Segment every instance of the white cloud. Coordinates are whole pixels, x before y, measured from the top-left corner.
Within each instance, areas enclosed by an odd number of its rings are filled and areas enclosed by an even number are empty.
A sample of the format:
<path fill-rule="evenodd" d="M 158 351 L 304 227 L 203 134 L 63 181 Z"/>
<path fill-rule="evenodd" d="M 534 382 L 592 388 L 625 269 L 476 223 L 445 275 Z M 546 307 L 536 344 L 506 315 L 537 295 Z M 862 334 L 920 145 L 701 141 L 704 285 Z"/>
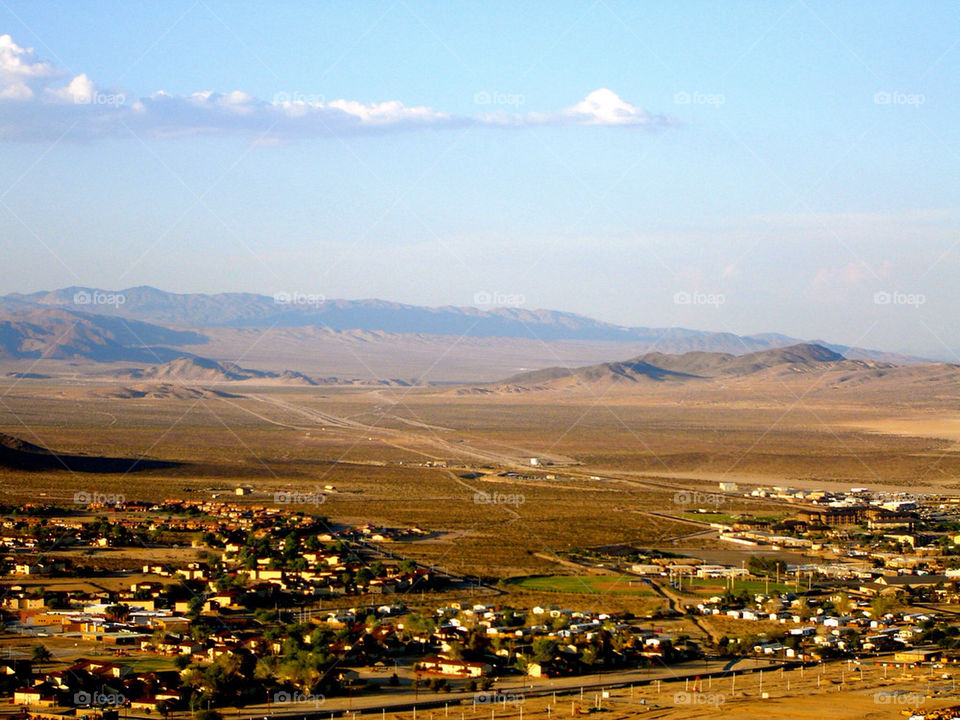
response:
<path fill-rule="evenodd" d="M 90 78 L 84 73 L 73 78 L 67 86 L 57 89 L 46 88 L 46 94 L 49 99 L 59 102 L 76 103 L 86 104 L 91 102 L 96 92 L 96 87 Z"/>
<path fill-rule="evenodd" d="M 625 102 L 615 93 L 608 89 L 599 89 L 589 93 L 584 100 L 562 112 L 562 116 L 578 123 L 592 125 L 622 125 L 645 126 L 657 121 L 642 109 Z"/>
<path fill-rule="evenodd" d="M 69 131 L 68 138 L 86 140 L 102 137 L 125 137 L 132 133 L 162 137 L 202 134 L 244 133 L 265 144 L 299 138 L 391 132 L 424 128 L 445 129 L 473 126 L 494 128 L 552 126 L 607 126 L 658 129 L 676 124 L 665 116 L 651 114 L 625 101 L 609 89 L 595 90 L 577 104 L 554 113 L 500 113 L 476 116 L 452 114 L 424 106 L 408 106 L 398 100 L 368 103 L 344 99 L 327 100 L 322 96 L 280 92 L 271 103 L 241 91 L 223 93 L 206 90 L 186 95 L 173 95 L 162 91 L 137 99 L 98 87 L 86 74 L 79 74 L 63 85 L 64 72 L 37 57 L 33 50 L 17 45 L 8 34 L 0 36 L 0 140 L 40 140 L 56 138 Z"/>
<path fill-rule="evenodd" d="M 587 125 L 631 127 L 652 130 L 665 128 L 678 125 L 678 120 L 664 115 L 654 115 L 625 101 L 612 90 L 601 88 L 590 93 L 581 101 L 556 113 L 531 112 L 523 115 L 504 112 L 493 113 L 481 117 L 479 121 L 484 125 L 518 127 Z"/>
<path fill-rule="evenodd" d="M 27 100 L 34 96 L 35 89 L 46 81 L 60 77 L 63 74 L 50 64 L 39 60 L 32 49 L 19 46 L 9 34 L 0 35 L 0 100 Z"/>

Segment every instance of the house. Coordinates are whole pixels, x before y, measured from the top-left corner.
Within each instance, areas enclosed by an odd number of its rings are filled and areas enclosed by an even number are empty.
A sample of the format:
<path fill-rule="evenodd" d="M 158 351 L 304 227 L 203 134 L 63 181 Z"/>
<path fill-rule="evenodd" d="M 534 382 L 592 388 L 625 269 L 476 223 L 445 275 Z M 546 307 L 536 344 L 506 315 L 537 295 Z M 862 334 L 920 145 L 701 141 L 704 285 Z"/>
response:
<path fill-rule="evenodd" d="M 25 596 L 23 597 L 5 596 L 2 603 L 3 607 L 12 610 L 39 610 L 45 607 L 44 597 L 40 596 L 33 597 Z"/>
<path fill-rule="evenodd" d="M 528 676 L 540 678 L 548 678 L 572 675 L 575 674 L 576 668 L 572 662 L 562 657 L 558 657 L 551 660 L 543 662 L 534 662 L 529 664 L 526 671 Z"/>
<path fill-rule="evenodd" d="M 19 575 L 39 575 L 46 574 L 50 571 L 47 566 L 40 564 L 26 562 L 26 563 L 17 563 L 14 568 L 14 574 Z"/>
<path fill-rule="evenodd" d="M 418 664 L 419 669 L 428 672 L 465 677 L 480 677 L 488 675 L 492 670 L 491 664 L 485 663 L 451 659 L 440 656 L 431 656 L 423 659 Z"/>
<path fill-rule="evenodd" d="M 941 657 L 943 651 L 930 649 L 922 649 L 916 648 L 912 649 L 899 651 L 894 654 L 894 661 L 900 663 L 916 663 L 936 661 Z"/>
<path fill-rule="evenodd" d="M 885 594 L 902 589 L 909 589 L 928 588 L 951 581 L 946 575 L 892 575 L 879 577 L 872 581 L 861 586 L 861 591 L 871 594 Z"/>
<path fill-rule="evenodd" d="M 13 701 L 14 705 L 41 706 L 52 706 L 58 704 L 58 698 L 55 687 L 50 682 L 44 682 L 34 686 L 18 688 L 14 691 L 14 696 Z"/>

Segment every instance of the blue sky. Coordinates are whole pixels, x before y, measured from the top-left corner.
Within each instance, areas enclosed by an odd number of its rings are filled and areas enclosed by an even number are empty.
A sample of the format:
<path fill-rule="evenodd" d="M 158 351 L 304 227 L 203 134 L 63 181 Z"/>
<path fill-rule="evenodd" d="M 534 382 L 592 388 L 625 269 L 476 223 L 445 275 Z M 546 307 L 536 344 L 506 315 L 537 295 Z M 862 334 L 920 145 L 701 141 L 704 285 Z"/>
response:
<path fill-rule="evenodd" d="M 182 292 L 295 291 L 350 298 L 375 297 L 419 304 L 472 305 L 478 292 L 522 297 L 523 305 L 573 311 L 628 325 L 683 326 L 743 333 L 771 331 L 958 359 L 958 219 L 960 8 L 954 3 L 671 3 L 420 3 L 23 2 L 4 0 L 0 6 L 0 107 L 0 234 L 5 260 L 0 266 L 0 292 L 25 291 L 79 284 L 117 289 L 142 283 Z"/>

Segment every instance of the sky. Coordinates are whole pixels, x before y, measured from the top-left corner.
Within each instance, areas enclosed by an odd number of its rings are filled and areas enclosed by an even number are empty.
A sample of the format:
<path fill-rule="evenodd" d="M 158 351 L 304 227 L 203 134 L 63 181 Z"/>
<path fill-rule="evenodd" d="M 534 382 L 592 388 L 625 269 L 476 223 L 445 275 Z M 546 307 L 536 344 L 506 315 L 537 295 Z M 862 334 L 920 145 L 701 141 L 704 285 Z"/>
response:
<path fill-rule="evenodd" d="M 953 2 L 614 2 L 297 2 L 241 3 L 200 0 L 149 2 L 0 0 L 0 294 L 79 285 L 114 289 L 146 284 L 177 292 L 293 292 L 336 298 L 376 298 L 421 305 L 498 305 L 566 310 L 629 326 L 676 326 L 741 333 L 771 332 L 960 361 L 960 204 L 960 99 L 960 5 Z"/>

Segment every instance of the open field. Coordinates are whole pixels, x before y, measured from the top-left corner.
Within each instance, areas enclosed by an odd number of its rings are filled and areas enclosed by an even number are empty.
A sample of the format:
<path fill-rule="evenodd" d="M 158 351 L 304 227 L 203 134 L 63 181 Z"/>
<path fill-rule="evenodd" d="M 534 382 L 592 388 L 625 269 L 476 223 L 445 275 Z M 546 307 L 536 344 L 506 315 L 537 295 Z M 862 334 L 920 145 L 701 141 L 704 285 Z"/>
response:
<path fill-rule="evenodd" d="M 676 553 L 739 567 L 754 553 L 801 564 L 812 559 L 800 552 L 740 547 L 721 542 L 709 524 L 741 517 L 780 518 L 791 512 L 782 502 L 718 492 L 717 480 L 737 482 L 743 491 L 753 484 L 946 492 L 960 487 L 960 455 L 929 409 L 873 408 L 812 398 L 809 406 L 782 393 L 749 402 L 714 392 L 675 398 L 662 390 L 631 397 L 457 395 L 446 388 L 336 388 L 251 386 L 190 398 L 122 398 L 91 394 L 85 381 L 23 380 L 0 387 L 4 422 L 0 431 L 59 452 L 95 457 L 159 460 L 166 464 L 125 472 L 82 472 L 56 468 L 3 470 L 0 504 L 73 503 L 75 493 L 116 493 L 130 500 L 214 500 L 278 506 L 285 493 L 302 493 L 313 500 L 289 507 L 326 518 L 329 524 L 418 526 L 428 534 L 377 544 L 383 552 L 478 579 L 439 598 L 414 592 L 393 597 L 412 609 L 429 614 L 437 602 L 509 603 L 518 607 L 555 606 L 588 612 L 629 613 L 665 634 L 695 639 L 782 634 L 785 624 L 736 620 L 725 616 L 670 616 L 681 604 L 724 592 L 726 581 L 684 578 L 682 589 L 655 590 L 579 551 L 623 544 L 639 552 Z M 955 701 L 940 678 L 885 679 L 874 669 L 867 680 L 850 680 L 835 663 L 817 683 L 815 671 L 765 674 L 762 699 L 757 674 L 709 682 L 688 696 L 683 681 L 613 691 L 600 704 L 610 717 L 692 718 L 696 717 L 893 718 L 911 701 L 933 706 Z M 184 533 L 177 548 L 55 548 L 49 556 L 92 565 L 99 574 L 81 580 L 56 577 L 28 578 L 22 584 L 32 588 L 118 591 L 150 577 L 138 571 L 146 562 L 177 565 L 204 557 L 198 533 Z M 170 660 L 129 648 L 116 653 L 74 637 L 7 637 L 2 648 L 15 658 L 28 657 L 39 638 L 61 664 L 83 656 L 116 659 L 140 671 L 169 669 Z M 523 705 L 525 720 L 548 720 L 589 710 L 597 700 L 587 694 L 529 699 Z M 510 703 L 474 713 L 472 703 L 463 707 L 463 720 L 520 719 Z M 325 599 L 316 611 L 383 602 L 373 595 Z M 737 580 L 735 592 L 794 591 L 793 585 Z M 500 682 L 504 694 L 525 681 L 509 677 Z M 443 708 L 418 712 L 440 720 Z M 412 720 L 411 713 L 398 713 L 395 720 Z"/>
<path fill-rule="evenodd" d="M 536 576 L 512 581 L 508 586 L 514 585 L 525 590 L 553 593 L 584 593 L 605 594 L 609 593 L 648 596 L 653 593 L 635 577 L 629 576 L 599 576 L 595 575 L 581 576 L 556 575 L 554 576 Z"/>
<path fill-rule="evenodd" d="M 64 470 L 4 471 L 0 502 L 69 502 L 77 491 L 123 494 L 129 499 L 228 497 L 239 484 L 252 491 L 243 502 L 271 502 L 276 491 L 324 492 L 323 504 L 300 508 L 341 522 L 418 525 L 434 533 L 422 540 L 394 544 L 394 552 L 453 570 L 497 577 L 558 573 L 565 550 L 620 542 L 651 548 L 721 550 L 701 523 L 745 513 L 764 516 L 783 515 L 778 503 L 715 493 L 715 481 L 844 487 L 863 485 L 884 489 L 949 490 L 960 487 L 960 456 L 953 442 L 930 431 L 937 414 L 927 408 L 914 411 L 916 434 L 907 432 L 899 408 L 878 409 L 851 402 L 832 403 L 816 393 L 802 403 L 776 384 L 732 391 L 710 386 L 699 391 L 653 388 L 645 395 L 592 397 L 555 395 L 495 396 L 458 395 L 445 388 L 316 388 L 243 386 L 234 397 L 127 399 L 90 396 L 85 381 L 57 379 L 4 381 L 2 431 L 59 452 L 163 460 L 176 466 L 125 473 L 83 473 Z M 899 428 L 897 434 L 881 434 L 867 427 L 885 416 Z M 696 497 L 682 490 L 712 493 L 700 502 L 715 515 L 694 514 Z M 530 456 L 557 463 L 531 469 Z"/>

